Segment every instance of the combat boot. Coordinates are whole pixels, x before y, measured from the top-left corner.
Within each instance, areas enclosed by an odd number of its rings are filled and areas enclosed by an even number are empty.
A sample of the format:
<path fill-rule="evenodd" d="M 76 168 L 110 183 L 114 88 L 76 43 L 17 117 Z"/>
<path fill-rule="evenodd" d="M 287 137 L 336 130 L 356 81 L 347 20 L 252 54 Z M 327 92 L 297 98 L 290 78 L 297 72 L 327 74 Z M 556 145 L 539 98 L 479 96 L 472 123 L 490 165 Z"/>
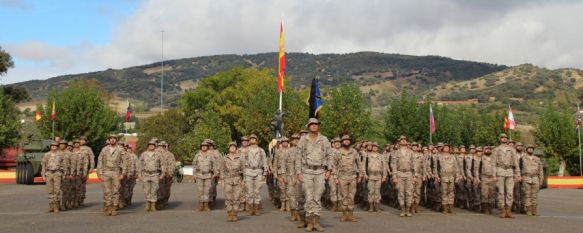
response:
<path fill-rule="evenodd" d="M 280 211 L 285 212 L 286 210 L 286 205 L 285 207 L 286 202 L 284 201 L 279 202 L 281 203 Z"/>
<path fill-rule="evenodd" d="M 501 207 L 501 209 L 499 217 L 502 218 L 506 218 L 506 207 Z"/>
<path fill-rule="evenodd" d="M 233 211 L 233 215 L 232 219 L 233 217 L 233 222 L 237 222 L 238 220 L 238 212 L 237 211 Z"/>
<path fill-rule="evenodd" d="M 104 213 L 105 216 L 111 216 L 111 208 L 112 207 L 108 206 L 107 205 L 106 210 Z"/>
<path fill-rule="evenodd" d="M 149 212 L 150 210 L 150 202 L 146 201 L 144 206 L 144 210 L 145 212 Z"/>
<path fill-rule="evenodd" d="M 259 216 L 261 215 L 260 210 L 260 204 L 254 204 L 254 214 L 255 216 Z"/>
<path fill-rule="evenodd" d="M 306 225 L 307 221 L 306 223 L 306 217 L 305 212 L 301 212 L 303 213 L 298 213 L 299 215 L 299 223 L 297 224 L 297 228 L 304 228 L 308 227 Z"/>
<path fill-rule="evenodd" d="M 291 211 L 290 206 L 290 201 L 288 201 L 290 200 L 286 201 L 285 207 L 286 205 L 285 211 Z"/>
<path fill-rule="evenodd" d="M 444 204 L 442 206 L 442 213 L 447 214 L 448 212 L 448 210 L 447 210 L 449 206 L 450 205 Z"/>
<path fill-rule="evenodd" d="M 51 203 L 49 203 L 49 209 L 48 207 L 47 213 L 50 213 L 54 211 L 54 205 L 51 201 Z"/>
<path fill-rule="evenodd" d="M 343 211 L 342 214 L 342 216 L 340 220 L 342 222 L 347 222 L 348 220 L 348 213 L 347 211 Z"/>
<path fill-rule="evenodd" d="M 334 201 L 333 203 L 332 201 L 332 207 L 331 211 L 333 212 L 337 212 L 338 210 L 338 201 Z"/>
<path fill-rule="evenodd" d="M 150 209 L 152 212 L 156 212 L 157 211 L 156 202 L 150 202 Z"/>
<path fill-rule="evenodd" d="M 202 203 L 204 202 L 200 201 L 198 203 L 198 211 L 201 212 L 203 211 L 203 204 Z"/>
<path fill-rule="evenodd" d="M 246 205 L 246 209 L 248 212 L 248 216 L 253 216 L 254 214 L 254 205 L 247 203 Z"/>
<path fill-rule="evenodd" d="M 368 212 L 374 212 L 374 206 L 373 202 L 369 202 L 369 205 Z"/>
<path fill-rule="evenodd" d="M 347 214 L 347 220 L 350 222 L 358 222 L 358 220 L 354 217 L 354 213 L 351 209 L 351 211 L 348 211 Z"/>
<path fill-rule="evenodd" d="M 507 207 L 506 212 L 506 218 L 514 218 L 512 214 L 511 207 Z"/>
<path fill-rule="evenodd" d="M 405 212 L 406 217 L 412 217 L 411 208 L 413 207 L 410 206 L 408 207 L 406 207 L 406 214 Z"/>
<path fill-rule="evenodd" d="M 539 216 L 538 212 L 537 211 L 537 206 L 538 205 L 534 204 L 531 206 L 532 216 Z"/>
<path fill-rule="evenodd" d="M 406 215 L 406 211 L 407 211 L 405 207 L 406 206 L 401 206 L 400 209 L 401 207 L 401 212 L 399 216 L 401 217 L 405 217 Z"/>
<path fill-rule="evenodd" d="M 293 223 L 293 221 L 297 221 L 299 220 L 297 216 L 297 210 L 291 210 L 290 213 L 291 218 L 290 219 Z"/>
<path fill-rule="evenodd" d="M 227 222 L 232 222 L 232 211 L 227 211 L 228 215 L 227 220 Z"/>
<path fill-rule="evenodd" d="M 112 206 L 111 208 L 110 206 L 110 215 L 112 216 L 116 216 L 118 215 L 117 211 L 117 207 L 116 206 Z"/>
<path fill-rule="evenodd" d="M 313 225 L 314 230 L 320 232 L 324 232 L 324 228 L 320 225 L 320 216 L 316 215 L 313 216 L 314 227 Z"/>
<path fill-rule="evenodd" d="M 452 214 L 456 214 L 455 213 L 453 205 L 449 205 L 448 212 Z"/>
<path fill-rule="evenodd" d="M 532 210 L 531 206 L 526 206 L 526 215 L 528 216 L 532 216 Z"/>
<path fill-rule="evenodd" d="M 306 219 L 307 225 L 305 230 L 306 232 L 310 232 L 313 231 L 314 227 L 313 228 L 314 224 L 313 221 L 313 217 L 311 214 L 310 216 L 306 215 Z"/>

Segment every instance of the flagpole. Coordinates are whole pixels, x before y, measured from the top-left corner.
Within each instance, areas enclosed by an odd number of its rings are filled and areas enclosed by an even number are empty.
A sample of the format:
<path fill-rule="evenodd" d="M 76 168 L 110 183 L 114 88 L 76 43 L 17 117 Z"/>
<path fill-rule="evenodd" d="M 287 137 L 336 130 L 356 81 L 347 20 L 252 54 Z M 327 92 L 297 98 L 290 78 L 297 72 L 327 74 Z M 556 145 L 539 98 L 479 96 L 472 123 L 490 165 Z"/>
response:
<path fill-rule="evenodd" d="M 430 114 L 429 130 L 429 144 L 432 144 L 432 128 L 431 117 L 432 117 Z M 432 107 L 430 103 L 430 113 L 432 113 Z"/>
<path fill-rule="evenodd" d="M 581 141 L 581 136 L 580 132 L 581 130 L 580 128 L 577 130 L 578 134 L 578 139 L 579 153 L 580 171 L 580 176 L 583 176 L 582 156 Z M 580 114 L 580 111 L 579 104 L 577 104 L 577 114 Z"/>
<path fill-rule="evenodd" d="M 53 119 L 52 124 L 52 138 L 54 141 L 55 137 L 55 122 Z"/>

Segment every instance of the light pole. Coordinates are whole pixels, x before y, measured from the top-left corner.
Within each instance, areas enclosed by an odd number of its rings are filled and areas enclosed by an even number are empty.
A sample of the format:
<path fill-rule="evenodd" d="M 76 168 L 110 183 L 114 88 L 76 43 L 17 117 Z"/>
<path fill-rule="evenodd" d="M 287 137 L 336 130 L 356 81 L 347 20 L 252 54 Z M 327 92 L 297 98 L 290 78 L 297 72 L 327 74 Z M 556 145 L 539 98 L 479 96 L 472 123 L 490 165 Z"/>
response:
<path fill-rule="evenodd" d="M 164 30 L 161 31 L 162 47 L 161 49 L 162 53 L 162 57 L 161 80 L 161 87 L 160 106 L 160 112 L 162 115 L 163 111 L 163 90 L 164 72 Z"/>

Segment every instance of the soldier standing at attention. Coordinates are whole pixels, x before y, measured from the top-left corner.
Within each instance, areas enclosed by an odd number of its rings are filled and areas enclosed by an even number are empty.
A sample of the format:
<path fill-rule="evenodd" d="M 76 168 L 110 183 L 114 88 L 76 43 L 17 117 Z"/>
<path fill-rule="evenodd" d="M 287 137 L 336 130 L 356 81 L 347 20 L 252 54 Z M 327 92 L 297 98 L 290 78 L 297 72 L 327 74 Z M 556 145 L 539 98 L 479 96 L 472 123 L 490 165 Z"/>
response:
<path fill-rule="evenodd" d="M 479 176 L 479 172 L 481 160 L 483 153 L 483 148 L 481 147 L 476 147 L 474 157 L 473 155 L 472 162 L 472 175 L 473 179 L 472 186 L 474 196 L 473 201 L 474 210 L 477 211 L 481 211 L 481 191 L 479 181 L 480 177 Z"/>
<path fill-rule="evenodd" d="M 393 183 L 396 184 L 398 193 L 398 200 L 401 210 L 400 217 L 411 217 L 410 209 L 412 204 L 413 198 L 413 177 L 417 174 L 415 170 L 414 163 L 414 158 L 413 151 L 408 148 L 407 137 L 401 136 L 399 139 L 399 149 L 394 152 L 394 158 L 391 163 L 392 170 L 394 174 L 392 178 Z"/>
<path fill-rule="evenodd" d="M 159 206 L 156 208 L 161 209 L 167 206 L 170 195 L 171 188 L 173 181 L 173 179 L 175 164 L 176 163 L 174 154 L 170 152 L 168 148 L 169 146 L 167 142 L 161 141 L 159 145 L 161 148 L 160 152 L 162 162 L 166 169 L 162 171 L 163 179 L 163 186 L 160 187 L 161 192 L 159 192 L 158 202 L 156 204 Z"/>
<path fill-rule="evenodd" d="M 487 146 L 483 147 L 484 153 L 480 160 L 478 171 L 475 177 L 478 178 L 477 183 L 480 184 L 480 196 L 482 207 L 482 212 L 485 214 L 491 214 L 491 211 L 494 206 L 495 202 L 496 182 L 493 175 L 496 169 L 496 165 L 494 157 L 492 155 L 492 151 L 491 147 Z"/>
<path fill-rule="evenodd" d="M 240 203 L 239 210 L 242 211 L 247 211 L 246 206 L 246 196 L 247 198 L 246 191 L 246 187 L 244 182 L 242 182 L 242 184 L 240 186 L 241 189 L 240 194 Z M 238 150 L 238 152 L 241 156 L 245 157 L 246 153 L 247 153 L 249 144 L 249 140 L 247 136 L 242 136 L 241 139 L 241 146 Z"/>
<path fill-rule="evenodd" d="M 521 182 L 520 171 L 515 148 L 514 148 L 507 144 L 508 138 L 506 134 L 501 134 L 499 138 L 501 143 L 498 147 L 494 148 L 492 155 L 493 155 L 496 165 L 493 176 L 497 183 L 498 193 L 498 204 L 501 210 L 500 217 L 503 218 L 513 218 L 511 212 L 511 208 L 513 201 L 513 195 L 515 179 Z"/>
<path fill-rule="evenodd" d="M 59 153 L 67 165 L 67 169 L 63 171 L 63 179 L 61 185 L 61 204 L 60 206 L 61 210 L 66 210 L 72 208 L 70 205 L 70 197 L 72 190 L 73 192 L 72 185 L 73 174 L 76 164 L 72 163 L 72 159 L 73 155 L 67 148 L 67 144 L 68 144 L 66 140 L 60 140 L 58 153 Z"/>
<path fill-rule="evenodd" d="M 105 214 L 107 216 L 117 216 L 117 209 L 119 205 L 119 199 L 120 181 L 126 173 L 125 168 L 125 149 L 117 144 L 117 135 L 113 134 L 109 136 L 109 144 L 102 149 L 99 155 L 97 166 L 97 175 L 102 181 L 104 194 Z"/>
<path fill-rule="evenodd" d="M 512 211 L 514 211 L 520 213 L 525 213 L 525 209 L 524 200 L 525 197 L 523 192 L 522 191 L 522 181 L 515 180 L 514 195 L 514 202 L 512 206 Z M 524 146 L 521 142 L 517 142 L 515 145 L 517 164 L 519 165 L 519 169 L 522 171 L 523 168 L 523 164 L 521 163 L 522 159 L 525 155 Z"/>
<path fill-rule="evenodd" d="M 127 191 L 127 195 L 125 198 L 124 203 L 129 206 L 133 205 L 132 204 L 133 192 L 136 182 L 136 179 L 138 179 L 138 170 L 137 165 L 139 161 L 138 157 L 134 152 L 131 146 L 132 145 L 126 144 L 125 146 L 125 150 L 128 156 L 127 165 L 127 176 L 128 182 Z"/>
<path fill-rule="evenodd" d="M 56 142 L 52 142 L 50 147 L 50 151 L 45 154 L 42 160 L 41 165 L 41 175 L 43 179 L 46 183 L 46 188 L 48 195 L 49 203 L 49 207 L 47 212 L 53 212 L 58 213 L 60 210 L 60 195 L 62 177 L 64 172 L 68 169 L 68 165 L 64 159 L 61 153 L 59 153 L 57 149 L 60 143 Z"/>
<path fill-rule="evenodd" d="M 297 180 L 297 173 L 296 169 L 297 155 L 298 154 L 297 147 L 298 142 L 300 138 L 299 134 L 293 134 L 291 138 L 291 146 L 289 154 L 286 158 L 286 174 L 288 183 L 287 192 L 286 194 L 289 205 L 291 217 L 291 221 L 300 221 L 300 216 L 298 212 L 297 194 L 299 186 L 299 182 Z"/>
<path fill-rule="evenodd" d="M 381 183 L 385 181 L 387 176 L 387 165 L 383 156 L 378 153 L 379 147 L 378 143 L 375 142 L 371 143 L 372 151 L 368 154 L 366 162 L 366 171 L 364 177 L 368 182 L 368 192 L 369 212 L 374 212 L 381 211 L 380 206 L 380 202 L 381 198 L 380 193 L 381 187 Z"/>
<path fill-rule="evenodd" d="M 437 169 L 435 173 L 438 175 L 437 180 L 440 181 L 442 206 L 444 214 L 449 213 L 454 213 L 453 208 L 455 197 L 455 183 L 459 182 L 461 178 L 461 172 L 456 157 L 448 151 L 450 148 L 448 144 L 444 144 L 442 148 L 442 152 L 437 161 Z"/>
<path fill-rule="evenodd" d="M 338 184 L 340 195 L 339 199 L 340 201 L 340 208 L 343 213 L 341 220 L 343 222 L 357 222 L 353 215 L 356 190 L 357 183 L 361 181 L 364 177 L 364 166 L 360 163 L 360 159 L 357 151 L 353 148 L 351 148 L 351 139 L 349 135 L 344 135 L 342 138 L 342 147 L 336 151 L 338 154 L 334 156 L 330 165 L 332 168 L 333 182 Z"/>
<path fill-rule="evenodd" d="M 521 158 L 523 167 L 522 172 L 523 181 L 522 186 L 522 193 L 525 195 L 524 204 L 526 208 L 526 212 L 528 216 L 538 216 L 537 209 L 537 204 L 538 194 L 540 186 L 543 182 L 544 176 L 543 170 L 543 166 L 541 161 L 538 157 L 534 155 L 534 151 L 535 147 L 532 145 L 528 145 L 526 149 L 526 154 Z"/>
<path fill-rule="evenodd" d="M 329 140 L 319 132 L 320 128 L 320 123 L 318 119 L 314 118 L 310 118 L 308 124 L 309 134 L 301 138 L 298 147 L 301 162 L 297 168 L 299 172 L 298 178 L 303 184 L 303 189 L 305 193 L 305 207 L 307 224 L 306 231 L 311 231 L 315 230 L 321 232 L 325 230 L 320 224 L 320 212 L 322 208 L 321 199 L 325 186 L 325 181 L 330 175 L 329 157 L 332 153 Z"/>
<path fill-rule="evenodd" d="M 279 190 L 280 197 L 279 198 L 281 202 L 281 206 L 280 211 L 290 211 L 289 202 L 287 198 L 287 189 L 289 184 L 289 180 L 287 178 L 287 159 L 291 154 L 291 149 L 289 149 L 289 139 L 286 137 L 281 137 L 281 147 L 277 151 L 274 158 L 273 165 L 273 171 L 274 177 L 277 181 L 277 183 Z"/>
<path fill-rule="evenodd" d="M 94 171 L 95 167 L 95 156 L 92 149 L 88 146 L 86 145 L 87 141 L 87 139 L 84 135 L 79 138 L 80 147 L 85 153 L 86 157 L 87 155 L 88 165 L 87 163 L 88 169 L 87 176 L 82 180 L 81 191 L 81 197 L 80 206 L 83 206 L 85 198 L 86 198 L 86 184 L 90 174 Z"/>
<path fill-rule="evenodd" d="M 234 222 L 238 221 L 237 214 L 239 210 L 239 203 L 240 199 L 239 195 L 242 188 L 238 187 L 242 184 L 244 175 L 244 159 L 242 155 L 237 151 L 237 146 L 235 142 L 231 142 L 228 146 L 228 153 L 222 161 L 221 166 L 221 172 L 224 185 L 225 197 L 225 203 L 228 215 L 228 222 Z"/>
<path fill-rule="evenodd" d="M 157 211 L 156 206 L 158 190 L 159 186 L 159 182 L 163 176 L 162 172 L 166 169 L 164 164 L 162 161 L 161 156 L 156 150 L 156 143 L 157 142 L 153 141 L 148 142 L 148 150 L 142 153 L 139 159 L 138 166 L 138 170 L 139 178 L 143 183 L 143 188 L 145 195 L 145 202 L 146 200 L 145 211 L 148 212 L 153 211 L 153 212 Z"/>
<path fill-rule="evenodd" d="M 81 205 L 82 190 L 83 181 L 88 175 L 88 165 L 89 161 L 85 151 L 80 148 L 80 144 L 79 140 L 74 140 L 74 147 L 73 152 L 75 159 L 77 163 L 76 168 L 76 172 L 77 176 L 75 180 L 75 192 L 74 196 L 73 207 L 76 208 Z"/>
<path fill-rule="evenodd" d="M 209 150 L 209 145 L 208 140 L 204 139 L 200 146 L 200 150 L 195 156 L 193 160 L 193 172 L 195 179 L 194 181 L 197 185 L 199 205 L 199 211 L 203 212 L 206 211 L 210 211 L 209 204 L 211 185 L 211 181 L 218 172 L 216 170 L 217 166 L 212 154 Z"/>
<path fill-rule="evenodd" d="M 426 179 L 426 170 L 425 172 L 426 167 L 424 154 L 422 152 L 420 146 L 417 142 L 412 142 L 412 149 L 414 152 L 413 165 L 416 172 L 413 183 L 413 190 L 414 188 L 413 196 L 413 200 L 410 212 L 415 213 L 419 212 L 418 208 L 421 201 L 421 190 L 423 186 L 423 183 Z"/>
<path fill-rule="evenodd" d="M 252 215 L 259 216 L 260 214 L 259 206 L 261 203 L 261 198 L 260 194 L 261 182 L 265 181 L 268 170 L 268 165 L 267 158 L 266 154 L 264 150 L 258 146 L 258 140 L 257 135 L 253 134 L 249 137 L 251 146 L 250 146 L 244 159 L 245 161 L 245 180 L 247 191 L 247 205 L 248 215 Z"/>
<path fill-rule="evenodd" d="M 338 204 L 339 199 L 338 184 L 333 180 L 328 179 L 330 180 L 327 181 L 330 189 L 330 193 L 331 209 L 334 212 L 338 211 L 339 203 Z M 341 138 L 337 137 L 333 139 L 332 150 L 333 152 L 329 159 L 332 161 L 339 155 L 338 151 L 341 147 Z"/>
<path fill-rule="evenodd" d="M 222 157 L 220 153 L 217 149 L 217 145 L 216 144 L 212 139 L 208 139 L 209 149 L 209 151 L 212 155 L 214 160 L 217 167 L 215 170 L 216 172 L 214 177 L 211 181 L 211 185 L 210 196 L 210 205 L 214 207 L 215 202 L 217 194 L 217 186 L 220 176 L 220 168 L 219 168 Z"/>

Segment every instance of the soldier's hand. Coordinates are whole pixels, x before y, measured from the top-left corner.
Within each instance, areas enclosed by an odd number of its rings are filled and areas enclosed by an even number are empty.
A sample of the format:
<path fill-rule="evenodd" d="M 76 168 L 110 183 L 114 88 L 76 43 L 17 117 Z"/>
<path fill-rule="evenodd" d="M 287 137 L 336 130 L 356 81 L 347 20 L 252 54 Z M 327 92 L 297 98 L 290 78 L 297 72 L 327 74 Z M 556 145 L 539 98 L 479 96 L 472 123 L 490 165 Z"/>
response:
<path fill-rule="evenodd" d="M 395 178 L 393 178 L 392 181 L 394 184 L 397 184 L 397 179 Z"/>
<path fill-rule="evenodd" d="M 492 179 L 493 181 L 497 181 L 497 177 L 495 175 Z"/>
<path fill-rule="evenodd" d="M 304 181 L 303 174 L 298 174 L 298 179 L 301 183 L 302 182 Z"/>
<path fill-rule="evenodd" d="M 339 184 L 339 179 L 335 179 L 335 183 L 338 184 Z"/>
<path fill-rule="evenodd" d="M 327 171 L 325 174 L 325 178 L 327 181 L 330 177 L 330 171 Z"/>
<path fill-rule="evenodd" d="M 381 182 L 384 182 L 388 179 L 385 178 L 383 178 Z"/>
<path fill-rule="evenodd" d="M 261 181 L 265 181 L 266 180 L 266 176 L 264 174 L 261 179 Z"/>

